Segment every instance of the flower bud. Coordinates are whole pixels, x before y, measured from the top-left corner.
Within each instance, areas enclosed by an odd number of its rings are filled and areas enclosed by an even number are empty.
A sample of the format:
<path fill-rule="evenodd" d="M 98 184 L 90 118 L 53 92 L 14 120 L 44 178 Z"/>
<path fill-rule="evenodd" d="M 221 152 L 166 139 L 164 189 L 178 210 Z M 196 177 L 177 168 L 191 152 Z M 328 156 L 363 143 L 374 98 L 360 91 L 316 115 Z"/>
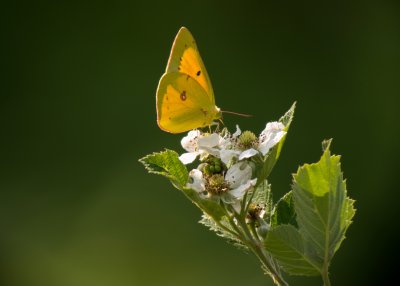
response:
<path fill-rule="evenodd" d="M 257 228 L 257 232 L 261 237 L 265 238 L 267 234 L 270 229 L 270 225 L 262 219 L 260 218 L 258 219 L 259 227 Z"/>

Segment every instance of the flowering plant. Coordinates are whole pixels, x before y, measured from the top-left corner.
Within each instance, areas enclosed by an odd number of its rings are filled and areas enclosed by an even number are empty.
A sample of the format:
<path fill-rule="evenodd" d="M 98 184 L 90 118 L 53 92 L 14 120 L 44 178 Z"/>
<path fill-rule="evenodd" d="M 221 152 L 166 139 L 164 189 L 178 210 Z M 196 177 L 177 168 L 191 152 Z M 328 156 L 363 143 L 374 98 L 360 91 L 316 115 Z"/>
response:
<path fill-rule="evenodd" d="M 204 213 L 200 222 L 235 245 L 254 253 L 260 261 L 264 270 L 273 280 L 276 285 L 288 285 L 283 276 L 282 271 L 292 275 L 321 275 L 325 286 L 329 286 L 328 268 L 332 258 L 345 237 L 345 233 L 355 213 L 353 205 L 354 201 L 347 197 L 346 185 L 341 171 L 340 156 L 331 155 L 330 150 L 331 139 L 323 142 L 323 155 L 318 163 L 302 165 L 293 176 L 292 190 L 275 203 L 272 201 L 271 188 L 268 177 L 277 161 L 294 115 L 295 103 L 279 121 L 267 123 L 265 128 L 257 137 L 253 132 L 247 131 L 242 132 L 238 125 L 233 135 L 225 128 L 218 132 L 203 132 L 199 130 L 192 130 L 180 141 L 185 152 L 180 155 L 174 151 L 170 150 L 152 154 L 140 159 L 149 172 L 164 176 Z M 199 162 L 196 168 L 189 171 L 186 166 L 195 162 Z"/>

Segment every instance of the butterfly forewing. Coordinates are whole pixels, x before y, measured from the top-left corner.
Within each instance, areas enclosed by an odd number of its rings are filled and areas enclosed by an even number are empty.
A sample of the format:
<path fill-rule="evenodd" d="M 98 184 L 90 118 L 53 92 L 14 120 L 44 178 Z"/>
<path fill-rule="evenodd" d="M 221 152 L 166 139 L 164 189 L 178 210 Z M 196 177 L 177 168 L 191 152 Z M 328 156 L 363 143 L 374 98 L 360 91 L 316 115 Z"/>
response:
<path fill-rule="evenodd" d="M 183 73 L 188 75 L 200 84 L 206 92 L 206 95 L 209 97 L 212 104 L 215 105 L 215 101 L 213 92 L 210 80 L 204 65 L 201 58 L 194 39 L 189 30 L 184 27 L 182 27 L 179 31 L 175 39 L 171 52 L 166 71 L 166 73 L 173 72 L 178 72 Z"/>
<path fill-rule="evenodd" d="M 157 121 L 160 128 L 171 133 L 181 133 L 196 128 L 208 126 L 216 116 L 217 111 L 215 107 L 210 101 L 210 99 L 203 87 L 194 79 L 189 75 L 177 72 L 172 72 L 162 75 L 157 92 Z"/>

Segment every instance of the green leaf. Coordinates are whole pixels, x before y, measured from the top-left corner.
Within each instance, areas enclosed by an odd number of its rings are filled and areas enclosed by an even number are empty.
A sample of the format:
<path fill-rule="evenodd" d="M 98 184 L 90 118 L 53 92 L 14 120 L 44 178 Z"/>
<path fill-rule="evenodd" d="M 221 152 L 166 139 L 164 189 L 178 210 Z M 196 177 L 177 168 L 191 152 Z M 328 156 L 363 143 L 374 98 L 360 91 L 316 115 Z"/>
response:
<path fill-rule="evenodd" d="M 280 141 L 277 145 L 276 145 L 266 154 L 262 160 L 262 168 L 258 172 L 257 176 L 258 182 L 262 182 L 268 177 L 276 163 L 279 157 L 284 143 L 286 138 L 287 133 Z M 284 131 L 288 132 L 290 126 L 293 119 L 294 114 L 296 105 L 296 102 L 294 102 L 291 107 L 279 120 L 285 127 Z"/>
<path fill-rule="evenodd" d="M 268 232 L 267 240 L 265 242 L 266 249 L 271 253 L 276 260 L 278 260 L 280 266 L 288 273 L 294 275 L 303 275 L 312 276 L 319 275 L 319 265 L 314 265 L 313 261 L 307 257 L 303 238 L 297 229 L 291 225 L 279 225 Z"/>
<path fill-rule="evenodd" d="M 248 196 L 248 200 L 249 200 L 251 204 L 258 205 L 264 208 L 265 212 L 263 218 L 268 218 L 268 223 L 272 210 L 272 199 L 271 186 L 272 185 L 268 184 L 267 180 L 264 180 L 264 182 L 260 184 L 255 188 L 253 190 L 254 193 L 250 193 L 250 196 Z"/>
<path fill-rule="evenodd" d="M 341 171 L 340 156 L 330 155 L 330 141 L 324 142 L 325 150 L 319 162 L 314 164 L 306 164 L 299 168 L 293 179 L 292 197 L 298 226 L 298 230 L 293 226 L 288 230 L 289 225 L 278 225 L 270 231 L 265 242 L 265 246 L 289 274 L 304 275 L 314 275 L 316 272 L 311 272 L 307 269 L 303 271 L 299 266 L 306 262 L 318 270 L 321 274 L 326 273 L 332 258 L 345 237 L 345 233 L 355 213 L 353 205 L 354 201 L 347 197 L 346 185 Z M 298 262 L 295 262 L 293 251 L 297 253 Z"/>
<path fill-rule="evenodd" d="M 241 249 L 244 250 L 248 251 L 249 249 L 243 242 L 242 240 L 238 239 L 238 237 L 231 233 L 235 232 L 230 225 L 227 218 L 225 216 L 220 222 L 220 224 L 224 226 L 226 229 L 223 228 L 216 223 L 212 218 L 205 214 L 204 214 L 199 222 L 207 227 L 211 230 L 215 232 L 219 236 L 225 238 L 228 242 Z"/>
<path fill-rule="evenodd" d="M 138 161 L 144 164 L 149 173 L 161 175 L 169 179 L 176 188 L 180 190 L 195 204 L 204 212 L 218 221 L 225 215 L 223 208 L 215 201 L 208 199 L 204 199 L 195 191 L 186 187 L 189 177 L 188 172 L 184 164 L 179 159 L 179 154 L 171 150 L 167 150 L 162 152 L 156 153 L 146 156 Z"/>
<path fill-rule="evenodd" d="M 354 210 L 352 201 L 346 198 L 347 193 L 346 186 L 341 170 L 340 157 L 335 155 L 331 156 L 328 144 L 319 162 L 315 164 L 307 164 L 300 168 L 294 176 L 293 190 L 298 223 L 304 239 L 308 241 L 308 245 L 314 250 L 313 256 L 325 265 L 329 265 L 330 261 L 341 242 L 354 214 Z"/>
<path fill-rule="evenodd" d="M 181 189 L 188 198 L 195 204 L 205 213 L 211 217 L 216 221 L 220 221 L 225 214 L 224 210 L 218 202 L 211 199 L 201 197 L 197 191 L 185 187 Z"/>
<path fill-rule="evenodd" d="M 275 206 L 272 213 L 271 224 L 272 227 L 277 226 L 283 224 L 289 224 L 295 226 L 296 228 L 298 227 L 296 219 L 296 215 L 294 206 L 294 202 L 291 190 L 281 198 Z"/>
<path fill-rule="evenodd" d="M 167 150 L 162 152 L 150 154 L 138 160 L 145 166 L 145 168 L 151 173 L 161 175 L 170 179 L 174 186 L 180 189 L 185 186 L 188 181 L 188 172 L 185 166 L 179 159 L 179 154 L 171 150 Z"/>
<path fill-rule="evenodd" d="M 343 234 L 338 242 L 334 251 L 335 252 L 338 250 L 342 242 L 345 238 L 345 234 L 348 228 L 352 222 L 352 218 L 354 217 L 356 210 L 354 207 L 354 200 L 347 197 L 346 197 L 345 201 L 345 205 L 342 210 L 341 217 L 341 221 L 345 222 L 344 223 L 344 227 L 342 228 Z"/>

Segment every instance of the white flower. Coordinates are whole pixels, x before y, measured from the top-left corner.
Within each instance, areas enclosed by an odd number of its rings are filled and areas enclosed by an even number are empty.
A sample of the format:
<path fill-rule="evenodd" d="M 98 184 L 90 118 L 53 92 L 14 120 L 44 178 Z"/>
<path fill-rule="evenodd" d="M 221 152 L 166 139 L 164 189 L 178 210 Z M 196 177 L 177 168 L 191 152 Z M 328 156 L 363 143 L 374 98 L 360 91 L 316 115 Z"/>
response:
<path fill-rule="evenodd" d="M 247 162 L 239 162 L 230 167 L 226 173 L 224 179 L 229 185 L 229 189 L 223 196 L 224 201 L 228 203 L 233 203 L 237 201 L 237 200 L 241 200 L 245 193 L 256 184 L 257 178 L 251 180 L 252 173 L 252 169 Z M 187 183 L 186 187 L 190 188 L 200 193 L 207 191 L 206 187 L 206 181 L 201 171 L 197 169 L 192 169 L 189 173 L 192 182 Z"/>
<path fill-rule="evenodd" d="M 264 155 L 273 147 L 278 143 L 279 143 L 286 133 L 287 132 L 283 130 L 285 126 L 280 122 L 269 122 L 271 123 L 267 123 L 266 127 L 261 133 L 259 139 L 259 144 L 258 148 L 260 152 Z"/>
<path fill-rule="evenodd" d="M 221 159 L 225 164 L 224 160 L 228 161 L 232 159 L 232 157 L 238 157 L 239 161 L 256 155 L 260 152 L 263 156 L 267 154 L 270 149 L 280 142 L 280 141 L 286 133 L 284 130 L 284 125 L 280 122 L 271 122 L 267 123 L 265 129 L 261 133 L 258 140 L 257 149 L 251 148 L 241 152 L 236 150 L 225 150 L 221 151 Z M 241 134 L 239 133 L 237 136 Z"/>
<path fill-rule="evenodd" d="M 257 183 L 257 178 L 251 180 L 252 174 L 252 169 L 248 163 L 244 162 L 240 162 L 231 166 L 228 170 L 225 175 L 225 180 L 229 183 L 230 187 L 229 194 L 238 199 L 241 199 L 246 192 Z"/>
<path fill-rule="evenodd" d="M 184 165 L 192 163 L 197 157 L 204 158 L 208 153 L 220 159 L 225 165 L 229 165 L 229 164 L 233 158 L 238 158 L 239 161 L 256 155 L 260 153 L 264 156 L 273 147 L 283 138 L 286 133 L 284 130 L 284 125 L 280 122 L 271 122 L 266 124 L 265 128 L 261 133 L 258 139 L 256 146 L 243 151 L 238 149 L 237 142 L 241 133 L 239 126 L 236 126 L 236 130 L 231 136 L 229 133 L 223 137 L 216 133 L 208 134 L 203 134 L 198 130 L 191 130 L 181 141 L 181 145 L 187 152 L 182 154 L 179 158 Z"/>
<path fill-rule="evenodd" d="M 241 151 L 237 150 L 234 149 L 237 138 L 241 133 L 241 131 L 238 125 L 236 125 L 236 131 L 231 135 L 229 134 L 220 140 L 219 146 L 221 149 L 219 153 L 219 156 L 221 160 L 224 164 L 228 165 L 232 158 L 237 157 L 241 154 Z"/>
<path fill-rule="evenodd" d="M 205 182 L 203 178 L 203 175 L 201 171 L 197 169 L 194 169 L 189 172 L 189 176 L 192 180 L 192 183 L 187 183 L 186 187 L 190 188 L 200 193 L 205 191 Z"/>
<path fill-rule="evenodd" d="M 237 150 L 231 149 L 222 149 L 224 150 L 220 150 L 220 154 L 219 155 L 222 162 L 226 165 L 235 157 L 239 157 L 241 153 L 242 152 Z"/>
<path fill-rule="evenodd" d="M 236 126 L 236 131 L 232 134 L 232 138 L 238 138 L 236 137 L 240 136 L 241 132 L 241 130 L 237 124 Z"/>
<path fill-rule="evenodd" d="M 260 152 L 254 149 L 255 148 L 251 148 L 246 150 L 242 152 L 241 152 L 238 159 L 241 160 L 247 158 L 249 158 L 258 154 Z"/>
<path fill-rule="evenodd" d="M 184 149 L 189 152 L 180 155 L 179 160 L 184 164 L 189 164 L 193 162 L 197 157 L 197 156 L 202 155 L 206 153 L 214 154 L 212 153 L 218 153 L 218 149 L 214 148 L 219 144 L 220 140 L 220 136 L 215 133 L 208 135 L 204 135 L 198 130 L 193 130 L 187 133 L 189 134 L 181 140 L 181 144 Z"/>
<path fill-rule="evenodd" d="M 183 137 L 182 141 L 181 139 L 181 144 L 183 148 L 187 151 L 192 152 L 196 151 L 198 147 L 197 144 L 198 139 L 201 135 L 200 131 L 198 130 L 191 130 L 193 131 L 189 131 L 187 136 Z"/>
<path fill-rule="evenodd" d="M 198 143 L 199 149 L 201 153 L 207 153 L 216 156 L 220 155 L 219 154 L 219 147 L 218 149 L 221 140 L 221 136 L 220 135 L 216 133 L 212 133 L 207 135 L 200 138 L 199 137 Z"/>

